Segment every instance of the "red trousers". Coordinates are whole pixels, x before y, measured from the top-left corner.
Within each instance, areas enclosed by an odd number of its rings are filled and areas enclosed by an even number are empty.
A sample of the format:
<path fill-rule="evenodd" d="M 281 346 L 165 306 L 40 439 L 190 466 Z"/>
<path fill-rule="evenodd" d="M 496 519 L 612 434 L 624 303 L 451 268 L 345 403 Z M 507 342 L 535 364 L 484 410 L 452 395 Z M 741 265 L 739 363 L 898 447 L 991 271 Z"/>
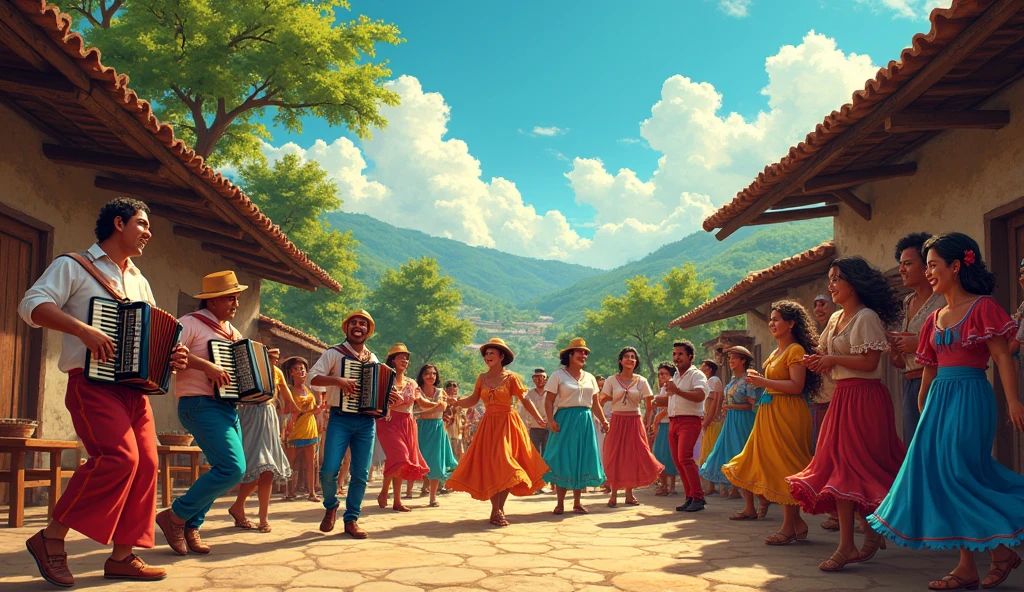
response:
<path fill-rule="evenodd" d="M 704 496 L 697 465 L 694 459 L 694 450 L 697 441 L 701 434 L 702 418 L 697 416 L 675 416 L 670 418 L 669 444 L 675 465 L 683 483 L 685 497 L 704 500 Z"/>
<path fill-rule="evenodd" d="M 147 548 L 153 548 L 156 510 L 156 482 L 158 467 L 157 443 L 154 418 L 148 398 L 138 390 L 117 385 L 107 385 L 88 381 L 80 370 L 73 370 L 70 374 L 65 401 L 75 429 L 89 456 L 86 463 L 77 468 L 65 491 L 56 504 L 53 517 L 59 522 L 102 544 L 112 543 Z"/>

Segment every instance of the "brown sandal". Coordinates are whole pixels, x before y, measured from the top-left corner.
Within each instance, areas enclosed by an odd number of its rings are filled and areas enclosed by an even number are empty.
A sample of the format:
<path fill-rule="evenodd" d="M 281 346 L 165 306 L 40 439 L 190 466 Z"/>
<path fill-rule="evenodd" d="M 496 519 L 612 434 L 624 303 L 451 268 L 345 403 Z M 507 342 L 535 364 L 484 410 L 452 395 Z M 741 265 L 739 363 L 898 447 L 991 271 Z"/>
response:
<path fill-rule="evenodd" d="M 504 527 L 509 526 L 509 522 L 504 516 L 503 512 L 499 510 L 500 511 L 493 512 L 489 520 L 490 524 L 500 527 Z"/>
<path fill-rule="evenodd" d="M 819 570 L 826 572 L 837 572 L 842 570 L 846 564 L 857 562 L 860 558 L 860 556 L 851 560 L 846 558 L 843 554 L 836 550 L 829 559 L 819 564 Z"/>
<path fill-rule="evenodd" d="M 771 502 L 766 501 L 759 504 L 759 508 L 757 513 L 758 519 L 764 519 L 766 516 Z"/>
<path fill-rule="evenodd" d="M 574 505 L 573 509 L 573 513 L 578 514 L 589 514 L 589 512 L 586 508 L 581 505 Z"/>
<path fill-rule="evenodd" d="M 857 559 L 846 561 L 849 563 L 861 563 L 869 561 L 876 553 L 880 549 L 886 549 L 886 542 L 884 536 L 877 534 L 873 538 L 869 536 L 865 538 L 864 546 L 860 550 L 860 555 Z"/>
<path fill-rule="evenodd" d="M 641 503 L 637 498 L 633 497 L 634 498 L 627 498 L 625 502 L 627 505 L 631 505 L 636 506 L 641 505 Z"/>
<path fill-rule="evenodd" d="M 758 520 L 759 516 L 755 513 L 754 515 L 747 514 L 742 512 L 737 512 L 728 519 L 735 521 L 754 520 Z"/>
<path fill-rule="evenodd" d="M 986 576 L 982 584 L 982 588 L 993 588 L 1004 582 L 1012 570 L 1021 566 L 1022 561 L 1020 556 L 1011 552 L 1012 557 L 1008 557 L 1004 560 L 992 561 L 990 565 L 990 571 Z M 990 583 L 988 579 L 994 576 L 998 578 Z"/>
<path fill-rule="evenodd" d="M 556 506 L 552 512 L 552 514 L 557 515 L 562 515 L 564 512 L 564 506 L 560 505 L 556 505 Z"/>
<path fill-rule="evenodd" d="M 976 578 L 970 581 L 966 581 L 952 574 L 950 574 L 937 581 L 933 581 L 929 583 L 929 590 L 954 590 L 963 589 L 974 590 L 978 588 L 980 581 Z"/>
<path fill-rule="evenodd" d="M 794 532 L 793 534 L 787 535 L 781 532 L 777 532 L 770 536 L 765 541 L 765 545 L 776 546 L 782 546 L 787 545 L 796 541 L 802 541 L 807 539 L 808 531 L 807 530 L 800 532 Z"/>
<path fill-rule="evenodd" d="M 271 527 L 268 523 L 264 523 L 259 525 L 258 530 L 261 533 L 270 533 L 271 531 Z"/>
<path fill-rule="evenodd" d="M 245 530 L 253 530 L 257 528 L 252 522 L 243 516 L 241 519 L 234 514 L 229 507 L 228 512 L 229 514 L 234 521 L 234 527 Z"/>

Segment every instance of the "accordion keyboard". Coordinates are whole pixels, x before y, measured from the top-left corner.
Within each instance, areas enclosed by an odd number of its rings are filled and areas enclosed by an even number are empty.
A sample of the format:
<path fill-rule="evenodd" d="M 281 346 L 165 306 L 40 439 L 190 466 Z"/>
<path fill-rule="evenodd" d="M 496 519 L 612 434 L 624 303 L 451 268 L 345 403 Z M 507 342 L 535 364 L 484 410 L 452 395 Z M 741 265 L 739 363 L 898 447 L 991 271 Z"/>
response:
<path fill-rule="evenodd" d="M 88 378 L 95 380 L 111 382 L 115 381 L 116 362 L 118 351 L 118 307 L 116 302 L 94 299 L 91 304 L 92 308 L 92 326 L 102 332 L 113 341 L 114 354 L 108 361 L 102 362 L 94 359 L 89 367 Z"/>
<path fill-rule="evenodd" d="M 239 392 L 239 382 L 236 378 L 236 363 L 234 349 L 230 343 L 218 343 L 211 343 L 212 347 L 212 362 L 225 370 L 231 378 L 231 382 L 228 386 L 220 387 L 221 394 L 221 398 L 228 399 L 237 399 L 240 397 Z"/>
<path fill-rule="evenodd" d="M 340 407 L 342 411 L 350 413 L 359 413 L 360 402 L 360 398 L 359 394 L 361 390 L 362 380 L 362 365 L 358 362 L 350 361 L 344 358 L 342 366 L 342 377 L 355 381 L 357 385 L 356 394 L 350 395 L 342 391 L 340 395 L 341 399 Z"/>

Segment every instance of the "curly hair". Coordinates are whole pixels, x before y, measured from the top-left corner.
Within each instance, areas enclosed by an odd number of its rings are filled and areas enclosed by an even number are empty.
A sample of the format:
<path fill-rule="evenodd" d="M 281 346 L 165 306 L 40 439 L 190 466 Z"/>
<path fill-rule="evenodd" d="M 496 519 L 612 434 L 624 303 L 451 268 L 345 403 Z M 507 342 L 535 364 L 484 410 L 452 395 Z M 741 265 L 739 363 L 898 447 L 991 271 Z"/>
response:
<path fill-rule="evenodd" d="M 805 352 L 809 354 L 817 352 L 819 337 L 815 327 L 815 322 L 803 306 L 793 301 L 785 300 L 772 303 L 771 310 L 779 313 L 783 320 L 794 322 L 791 332 L 795 342 L 803 348 Z M 812 400 L 818 396 L 822 383 L 822 376 L 815 372 L 807 372 L 804 387 L 802 392 L 807 398 Z"/>
<path fill-rule="evenodd" d="M 428 369 L 433 369 L 436 375 L 434 385 L 435 389 L 439 389 L 442 382 L 440 372 L 436 366 L 428 363 L 423 365 L 418 372 L 416 379 L 417 385 L 422 389 L 425 385 L 423 378 Z"/>
<path fill-rule="evenodd" d="M 664 368 L 668 372 L 670 377 L 674 377 L 676 372 L 676 368 L 674 364 L 670 362 L 662 362 L 656 367 L 656 372 Z"/>
<path fill-rule="evenodd" d="M 923 263 L 925 258 L 923 250 L 924 243 L 932 237 L 931 233 L 923 232 L 917 233 L 911 233 L 901 238 L 897 243 L 894 252 L 894 257 L 897 262 L 900 262 L 901 255 L 906 250 L 914 247 Z"/>
<path fill-rule="evenodd" d="M 100 210 L 95 225 L 94 232 L 97 242 L 102 242 L 112 236 L 115 230 L 114 220 L 119 217 L 125 224 L 133 216 L 140 211 L 150 214 L 150 208 L 143 202 L 134 198 L 124 197 L 119 197 L 107 202 Z"/>
<path fill-rule="evenodd" d="M 838 269 L 842 278 L 852 286 L 857 297 L 864 306 L 874 311 L 885 326 L 889 327 L 897 325 L 903 316 L 902 305 L 897 292 L 889 283 L 882 272 L 869 264 L 866 260 L 858 256 L 836 258 L 829 267 Z"/>
<path fill-rule="evenodd" d="M 958 278 L 964 290 L 971 294 L 978 295 L 990 295 L 994 292 L 996 279 L 994 275 L 987 268 L 983 260 L 980 248 L 976 241 L 968 235 L 960 233 L 949 233 L 933 237 L 925 243 L 923 249 L 925 257 L 930 250 L 934 250 L 949 266 L 955 261 L 960 261 L 960 268 Z M 968 265 L 964 260 L 968 251 L 973 251 L 974 259 L 972 263 Z"/>

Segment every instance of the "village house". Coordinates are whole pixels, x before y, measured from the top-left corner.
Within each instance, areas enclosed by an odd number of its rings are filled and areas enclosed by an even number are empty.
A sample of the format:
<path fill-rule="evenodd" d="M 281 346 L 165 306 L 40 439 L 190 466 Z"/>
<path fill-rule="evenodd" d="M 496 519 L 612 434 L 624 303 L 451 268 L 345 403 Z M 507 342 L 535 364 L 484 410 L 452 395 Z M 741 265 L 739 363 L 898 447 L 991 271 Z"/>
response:
<path fill-rule="evenodd" d="M 781 160 L 769 166 L 751 184 L 704 222 L 704 228 L 722 240 L 743 226 L 827 217 L 834 220 L 834 243 L 821 245 L 762 271 L 754 273 L 724 293 L 672 322 L 672 326 L 689 327 L 743 313 L 760 362 L 773 346 L 765 321 L 768 303 L 791 297 L 810 308 L 815 294 L 825 293 L 825 274 L 833 256 L 860 255 L 895 279 L 894 247 L 899 238 L 911 232 L 963 232 L 979 240 L 986 260 L 999 279 L 995 297 L 1009 311 L 1014 311 L 1024 295 L 1017 283 L 1018 265 L 1024 255 L 1024 45 L 1024 3 L 1012 0 L 953 0 L 951 8 L 932 11 L 930 33 L 915 36 L 911 46 L 853 95 L 853 101 L 831 114 Z M 999 460 L 1018 471 L 1024 469 L 1020 436 L 1005 422 L 1001 422 L 994 452 Z M 901 378 L 890 371 L 885 380 L 894 398 L 899 396 Z M 1000 409 L 1006 409 L 999 385 L 995 379 Z"/>
<path fill-rule="evenodd" d="M 284 355 L 316 356 L 327 344 L 259 313 L 260 281 L 267 279 L 309 290 L 324 288 L 337 291 L 340 284 L 299 250 L 237 186 L 211 168 L 152 114 L 152 106 L 129 89 L 127 76 L 103 65 L 99 50 L 85 47 L 80 36 L 70 31 L 70 19 L 39 0 L 0 2 L 0 281 L 4 291 L 0 303 L 0 417 L 21 417 L 40 421 L 36 435 L 51 439 L 75 439 L 75 433 L 63 404 L 67 377 L 56 368 L 62 340 L 57 332 L 30 329 L 16 314 L 21 296 L 57 254 L 85 250 L 94 242 L 93 225 L 100 205 L 122 194 L 143 199 L 152 209 L 153 238 L 137 263 L 150 281 L 159 307 L 177 316 L 196 309 L 197 303 L 190 295 L 199 292 L 203 275 L 223 269 L 235 269 L 241 283 L 248 285 L 234 323 L 245 336 L 266 338 L 268 345 L 281 347 Z M 158 431 L 180 430 L 173 394 L 151 397 Z"/>

